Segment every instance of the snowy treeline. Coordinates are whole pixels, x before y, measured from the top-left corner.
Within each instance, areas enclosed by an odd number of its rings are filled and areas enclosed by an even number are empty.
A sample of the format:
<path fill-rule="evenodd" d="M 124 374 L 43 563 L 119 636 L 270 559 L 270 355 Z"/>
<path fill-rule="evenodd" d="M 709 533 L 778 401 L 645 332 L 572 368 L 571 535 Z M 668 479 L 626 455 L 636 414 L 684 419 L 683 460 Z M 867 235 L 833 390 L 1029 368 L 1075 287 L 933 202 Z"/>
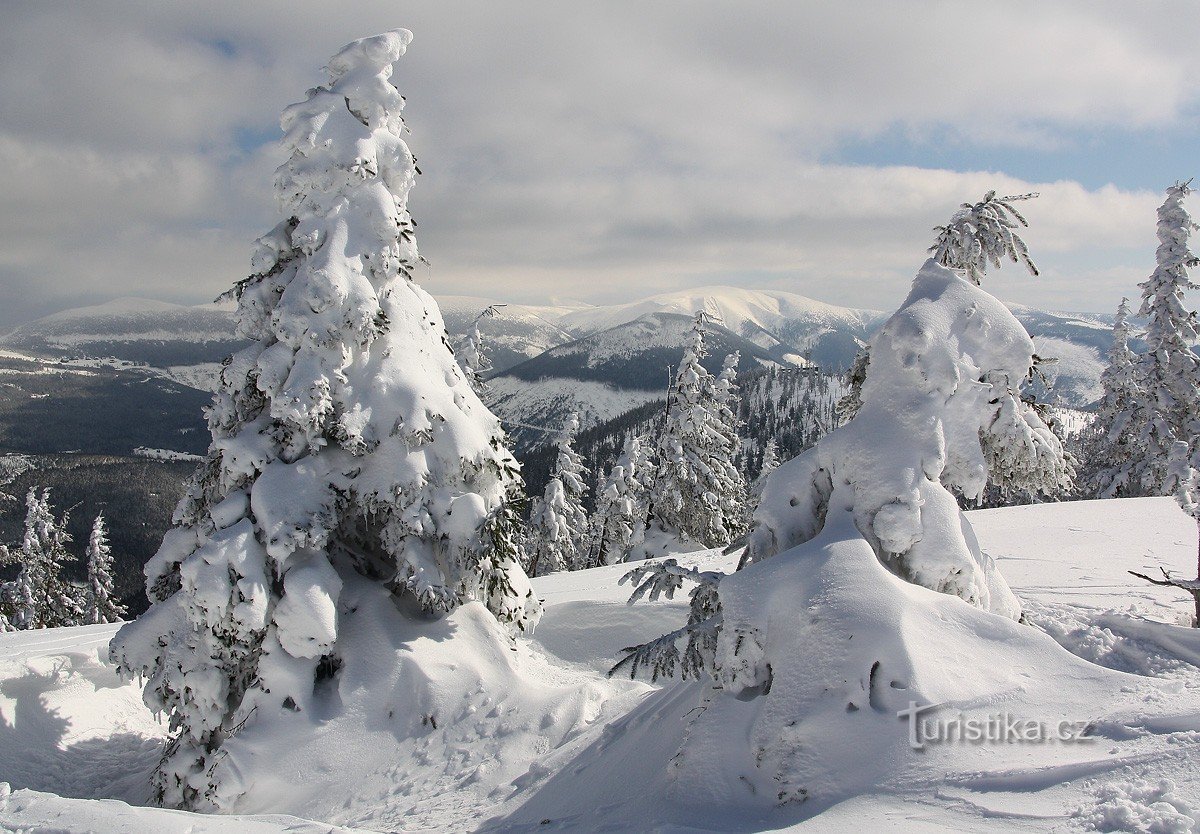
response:
<path fill-rule="evenodd" d="M 0 555 L 4 563 L 18 566 L 19 572 L 14 579 L 0 584 L 0 630 L 20 630 L 120 622 L 126 610 L 115 597 L 112 569 L 113 559 L 103 515 L 96 516 L 82 559 L 87 571 L 86 580 L 82 584 L 70 581 L 63 574 L 68 563 L 81 561 L 68 550 L 72 539 L 66 531 L 67 513 L 56 515 L 50 501 L 50 490 L 31 488 L 27 494 L 23 537 L 19 543 L 4 547 Z"/>
<path fill-rule="evenodd" d="M 736 352 L 725 358 L 721 373 L 713 375 L 704 367 L 706 322 L 703 312 L 694 319 L 690 342 L 683 354 L 663 410 L 644 431 L 624 434 L 624 451 L 604 469 L 598 466 L 589 503 L 586 463 L 574 446 L 579 420 L 573 415 L 554 443 L 555 459 L 543 495 L 534 501 L 529 524 L 527 573 L 534 575 L 556 570 L 571 570 L 645 557 L 665 542 L 692 548 L 719 547 L 730 543 L 743 532 L 747 515 L 747 481 L 737 466 L 743 447 L 739 429 L 736 371 L 739 358 Z M 590 503 L 595 509 L 589 518 L 586 507 Z"/>
<path fill-rule="evenodd" d="M 1102 377 L 1104 393 L 1095 421 L 1081 439 L 1089 465 L 1088 484 L 1095 496 L 1105 498 L 1147 495 L 1174 495 L 1182 508 L 1200 522 L 1196 498 L 1200 493 L 1200 359 L 1192 347 L 1200 337 L 1196 313 L 1185 308 L 1184 292 L 1200 288 L 1188 275 L 1200 262 L 1190 248 L 1191 233 L 1198 228 L 1183 202 L 1191 192 L 1190 181 L 1171 185 L 1158 212 L 1156 266 L 1150 277 L 1139 285 L 1142 291 L 1139 315 L 1149 320 L 1142 337 L 1147 349 L 1138 357 L 1130 349 L 1129 305 L 1124 298 L 1117 310 L 1108 365 Z M 1190 593 L 1196 604 L 1196 625 L 1200 628 L 1200 553 L 1198 549 L 1197 579 L 1185 580 L 1166 575 L 1161 579 L 1134 574 L 1155 584 L 1172 585 Z"/>

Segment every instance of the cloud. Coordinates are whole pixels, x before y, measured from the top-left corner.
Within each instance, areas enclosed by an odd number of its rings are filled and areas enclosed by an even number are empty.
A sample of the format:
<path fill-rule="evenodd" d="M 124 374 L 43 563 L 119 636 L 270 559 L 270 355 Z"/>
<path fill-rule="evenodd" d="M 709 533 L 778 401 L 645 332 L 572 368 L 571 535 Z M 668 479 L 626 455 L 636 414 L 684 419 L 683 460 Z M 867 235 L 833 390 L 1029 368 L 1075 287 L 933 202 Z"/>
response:
<path fill-rule="evenodd" d="M 1028 242 L 1045 270 L 1037 281 L 1003 269 L 990 285 L 1004 296 L 1030 304 L 1108 309 L 1150 265 L 1158 184 L 1148 170 L 1143 190 L 1086 189 L 1074 182 L 1029 183 L 998 172 L 895 165 L 884 155 L 860 165 L 830 164 L 840 145 L 900 130 L 920 142 L 1062 151 L 1085 142 L 1091 130 L 1175 130 L 1194 116 L 1200 60 L 1188 36 L 1200 21 L 1200 7 L 1082 2 L 977 4 L 635 3 L 386 3 L 161 4 L 146 8 L 32 4 L 10 9 L 0 41 L 0 224 L 7 231 L 0 259 L 0 324 L 87 299 L 133 294 L 201 301 L 244 274 L 252 239 L 275 223 L 269 182 L 281 151 L 260 139 L 273 134 L 280 110 L 321 79 L 320 66 L 344 41 L 402 24 L 417 34 L 395 77 L 409 101 L 410 141 L 424 172 L 412 199 L 421 247 L 434 265 L 422 278 L 432 289 L 534 301 L 553 295 L 615 301 L 657 290 L 723 282 L 788 289 L 858 306 L 889 306 L 902 298 L 936 222 L 988 189 L 1043 192 L 1029 208 Z"/>

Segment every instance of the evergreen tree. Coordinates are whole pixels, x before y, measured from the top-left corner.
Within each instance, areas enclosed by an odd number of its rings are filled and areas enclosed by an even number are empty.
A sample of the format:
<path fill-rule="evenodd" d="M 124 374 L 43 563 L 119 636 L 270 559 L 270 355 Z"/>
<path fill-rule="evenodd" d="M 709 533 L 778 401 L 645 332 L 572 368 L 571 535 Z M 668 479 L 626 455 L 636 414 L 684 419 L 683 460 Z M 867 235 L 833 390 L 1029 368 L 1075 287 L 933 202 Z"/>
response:
<path fill-rule="evenodd" d="M 63 567 L 70 558 L 67 547 L 71 540 L 65 529 L 67 518 L 56 519 L 50 504 L 50 489 L 45 489 L 39 494 L 36 488 L 30 488 L 26 498 L 27 510 L 19 558 L 22 565 L 13 589 L 15 613 L 12 623 L 18 629 L 34 629 L 77 625 L 82 617 L 82 608 L 76 591 L 62 576 Z"/>
<path fill-rule="evenodd" d="M 541 498 L 535 501 L 531 514 L 528 545 L 528 575 L 535 576 L 562 570 L 575 570 L 587 567 L 589 530 L 588 517 L 583 505 L 587 470 L 580 455 L 574 449 L 572 444 L 579 427 L 578 416 L 572 413 L 558 437 L 556 444 L 558 452 L 554 471 Z"/>
<path fill-rule="evenodd" d="M 687 581 L 695 584 L 687 623 L 659 639 L 627 649 L 613 672 L 707 678 L 671 767 L 674 774 L 718 792 L 744 790 L 767 806 L 812 800 L 835 801 L 844 786 L 822 783 L 820 776 L 844 757 L 836 743 L 875 732 L 881 714 L 894 712 L 884 701 L 926 669 L 937 678 L 964 660 L 936 650 L 969 620 L 989 629 L 988 617 L 968 613 L 940 634 L 937 613 L 944 607 L 901 587 L 906 582 L 954 596 L 990 614 L 1019 620 L 1020 604 L 976 538 L 952 491 L 971 499 L 981 496 L 990 478 L 1007 485 L 1046 482 L 1066 475 L 1061 443 L 1016 391 L 1033 367 L 1034 343 L 1011 311 L 970 279 L 930 259 L 919 270 L 907 300 L 875 335 L 857 414 L 766 479 L 742 569 L 728 575 L 684 569 L 665 560 L 631 572 L 635 597 L 671 593 Z M 713 778 L 713 755 L 744 763 Z M 904 629 L 913 616 L 923 617 L 929 628 Z M 895 681 L 895 657 L 902 658 L 904 683 Z M 859 645 L 865 622 L 873 638 Z"/>
<path fill-rule="evenodd" d="M 849 390 L 843 398 L 838 401 L 836 408 L 838 416 L 844 421 L 848 420 L 853 417 L 861 406 L 861 391 L 866 378 L 870 359 L 869 345 L 863 344 L 856 353 L 851 365 L 846 374 L 846 379 Z"/>
<path fill-rule="evenodd" d="M 996 197 L 996 191 L 989 191 L 981 201 L 975 204 L 963 203 L 946 225 L 934 227 L 938 237 L 928 251 L 937 263 L 954 270 L 978 287 L 989 264 L 999 268 L 1004 258 L 1023 265 L 1035 277 L 1040 273 L 1029 255 L 1026 244 L 1015 230 L 1028 225 L 1024 217 L 1013 207 L 1012 203 L 1038 197 L 1036 193 L 1002 197 Z"/>
<path fill-rule="evenodd" d="M 1189 248 L 1190 235 L 1196 227 L 1183 203 L 1190 191 L 1189 182 L 1168 187 L 1166 199 L 1158 210 L 1156 268 L 1148 280 L 1139 285 L 1143 291 L 1139 314 L 1149 319 L 1144 339 L 1148 350 L 1138 362 L 1138 375 L 1146 405 L 1136 417 L 1137 424 L 1132 427 L 1139 445 L 1137 459 L 1130 471 L 1130 478 L 1135 476 L 1143 491 L 1152 494 L 1168 494 L 1168 467 L 1175 441 L 1190 441 L 1200 430 L 1200 362 L 1188 344 L 1198 338 L 1196 316 L 1183 307 L 1184 291 L 1198 287 L 1188 276 L 1188 270 L 1200 263 Z"/>
<path fill-rule="evenodd" d="M 1106 498 L 1140 494 L 1140 484 L 1131 476 L 1144 455 L 1137 433 L 1130 431 L 1141 408 L 1143 395 L 1138 377 L 1138 360 L 1129 347 L 1130 328 L 1128 322 L 1130 311 L 1127 299 L 1123 298 L 1118 308 L 1113 327 L 1113 340 L 1108 355 L 1108 364 L 1101 378 L 1104 393 L 1090 430 L 1095 440 L 1090 446 L 1090 467 L 1094 470 L 1088 480 L 1097 497 Z"/>
<path fill-rule="evenodd" d="M 460 365 L 472 387 L 481 398 L 488 390 L 484 378 L 492 369 L 492 363 L 487 355 L 486 348 L 480 329 L 480 324 L 483 319 L 499 315 L 499 308 L 507 305 L 497 304 L 488 306 L 475 318 L 468 333 L 460 343 L 455 352 Z"/>
<path fill-rule="evenodd" d="M 763 486 L 769 476 L 777 469 L 781 462 L 778 453 L 778 445 L 772 437 L 766 442 L 758 475 L 753 486 L 753 494 L 760 494 Z"/>
<path fill-rule="evenodd" d="M 121 621 L 126 613 L 125 607 L 115 599 L 113 578 L 111 574 L 113 561 L 104 520 L 102 515 L 98 515 L 95 520 L 90 535 L 86 553 L 88 577 L 85 589 L 84 624 L 94 624 L 113 623 Z"/>
<path fill-rule="evenodd" d="M 402 138 L 404 99 L 389 79 L 412 34 L 397 30 L 350 43 L 327 63 L 328 81 L 285 110 L 281 122 L 290 158 L 276 171 L 276 192 L 283 220 L 258 242 L 251 276 L 236 285 L 238 333 L 251 344 L 227 361 L 208 417 L 213 444 L 176 511 L 176 525 L 145 569 L 151 609 L 116 635 L 110 653 L 122 669 L 144 677 L 146 705 L 169 714 L 170 737 L 153 779 L 157 802 L 189 809 L 227 809 L 237 802 L 257 761 L 238 735 L 297 731 L 314 711 L 315 683 L 363 661 L 338 637 L 359 609 L 341 603 L 343 584 L 375 583 L 414 616 L 437 616 L 476 599 L 514 630 L 533 625 L 540 609 L 517 560 L 515 514 L 504 505 L 516 495 L 519 472 L 497 420 L 480 401 L 452 354 L 437 304 L 412 278 L 419 258 L 407 202 L 416 174 L 415 160 Z"/>
<path fill-rule="evenodd" d="M 1005 259 L 1024 265 L 1033 276 L 1040 274 L 1031 258 L 1026 244 L 1015 230 L 1029 224 L 1011 203 L 1039 197 L 1036 193 L 997 197 L 995 191 L 989 191 L 979 203 L 963 203 L 946 225 L 933 227 L 938 236 L 928 250 L 935 262 L 951 269 L 978 286 L 989 265 L 999 268 Z M 870 345 L 858 351 L 848 372 L 849 393 L 838 403 L 838 414 L 844 420 L 850 420 L 861 406 L 861 391 L 867 375 L 870 358 Z"/>
<path fill-rule="evenodd" d="M 669 534 L 677 535 L 706 547 L 724 547 L 740 534 L 744 525 L 745 481 L 733 462 L 739 443 L 728 402 L 732 389 L 732 373 L 729 364 L 715 382 L 700 362 L 705 355 L 705 317 L 702 312 L 697 314 L 693 327 L 691 343 L 686 349 L 668 398 L 666 422 L 657 442 L 657 471 L 650 498 L 650 522 Z"/>
<path fill-rule="evenodd" d="M 598 484 L 594 520 L 592 565 L 609 565 L 625 561 L 631 552 L 643 540 L 646 522 L 647 498 L 644 477 L 648 462 L 644 435 L 630 435 L 626 442 L 622 455 L 613 465 L 608 475 Z"/>

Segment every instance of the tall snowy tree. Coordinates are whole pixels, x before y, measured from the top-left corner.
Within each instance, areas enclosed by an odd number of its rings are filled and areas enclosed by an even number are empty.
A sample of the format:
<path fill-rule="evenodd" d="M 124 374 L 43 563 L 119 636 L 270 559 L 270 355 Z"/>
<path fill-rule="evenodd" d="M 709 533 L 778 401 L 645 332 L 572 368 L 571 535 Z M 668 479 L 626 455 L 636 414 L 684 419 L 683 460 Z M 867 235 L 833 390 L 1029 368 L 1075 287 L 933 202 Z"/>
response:
<path fill-rule="evenodd" d="M 412 278 L 419 258 L 407 202 L 417 169 L 402 135 L 404 99 L 389 79 L 412 34 L 402 29 L 352 42 L 328 61 L 328 80 L 284 111 L 281 122 L 288 159 L 276 172 L 275 185 L 282 221 L 258 242 L 251 276 L 236 285 L 238 333 L 252 343 L 225 364 L 208 418 L 213 444 L 175 513 L 175 525 L 145 569 L 151 609 L 115 635 L 110 654 L 122 669 L 144 677 L 146 705 L 169 715 L 170 737 L 153 779 L 157 801 L 190 809 L 230 809 L 247 789 L 253 768 L 275 766 L 255 758 L 251 738 L 310 731 L 318 680 L 346 674 L 367 662 L 338 636 L 355 626 L 359 606 L 341 604 L 344 587 L 391 595 L 397 610 L 434 618 L 477 599 L 514 630 L 532 627 L 540 608 L 520 565 L 510 499 L 520 475 L 497 420 L 481 402 L 451 353 L 438 305 Z"/>
<path fill-rule="evenodd" d="M 589 536 L 589 520 L 583 505 L 587 470 L 580 455 L 575 450 L 572 444 L 579 427 L 578 416 L 571 414 L 556 441 L 557 456 L 554 470 L 542 496 L 533 502 L 527 547 L 527 572 L 531 577 L 562 570 L 575 570 L 587 567 Z"/>
<path fill-rule="evenodd" d="M 78 593 L 63 577 L 63 567 L 71 557 L 66 547 L 72 540 L 66 530 L 67 517 L 55 518 L 50 502 L 50 490 L 31 488 L 27 494 L 24 530 L 19 556 L 21 568 L 14 585 L 15 614 L 12 623 L 17 629 L 34 629 L 77 625 L 82 617 L 82 608 Z"/>
<path fill-rule="evenodd" d="M 608 474 L 598 485 L 593 527 L 593 565 L 609 565 L 625 561 L 632 550 L 640 544 L 644 536 L 647 510 L 647 495 L 644 481 L 648 462 L 644 435 L 631 434 L 627 440 L 622 454 L 613 465 Z"/>
<path fill-rule="evenodd" d="M 666 423 L 657 440 L 657 467 L 650 497 L 649 522 L 668 534 L 679 536 L 705 547 L 723 547 L 743 532 L 746 491 L 744 478 L 733 463 L 739 444 L 729 400 L 733 387 L 731 367 L 727 364 L 721 376 L 715 380 L 700 362 L 705 355 L 705 314 L 696 314 L 690 343 L 686 349 L 668 397 Z"/>
<path fill-rule="evenodd" d="M 1198 287 L 1188 276 L 1188 271 L 1200 263 L 1189 247 L 1191 233 L 1196 227 L 1183 203 L 1190 191 L 1189 182 L 1176 184 L 1167 189 L 1167 197 L 1158 210 L 1156 267 L 1149 279 L 1139 285 L 1143 291 L 1139 314 L 1149 319 L 1144 338 L 1147 350 L 1140 360 L 1137 373 L 1145 401 L 1132 429 L 1139 445 L 1137 460 L 1130 473 L 1146 493 L 1167 494 L 1169 460 L 1176 441 L 1190 441 L 1200 430 L 1200 361 L 1189 345 L 1198 338 L 1196 315 L 1183 307 L 1184 291 Z"/>
<path fill-rule="evenodd" d="M 107 534 L 106 526 L 102 515 L 97 515 L 90 534 L 86 552 L 87 582 L 85 589 L 83 624 L 98 624 L 119 622 L 125 615 L 126 609 L 115 597 L 112 569 L 113 560 Z"/>
<path fill-rule="evenodd" d="M 1140 483 L 1134 476 L 1135 470 L 1145 458 L 1138 433 L 1129 429 L 1137 424 L 1141 411 L 1145 406 L 1138 374 L 1138 360 L 1128 345 L 1131 331 L 1128 321 L 1130 310 L 1127 299 L 1123 298 L 1117 310 L 1112 332 L 1112 343 L 1108 353 L 1108 364 L 1101 378 L 1104 393 L 1093 422 L 1088 431 L 1095 437 L 1089 448 L 1090 487 L 1098 497 L 1107 498 L 1141 494 Z"/>
<path fill-rule="evenodd" d="M 753 488 L 756 494 L 761 492 L 763 486 L 772 473 L 777 469 L 781 462 L 779 458 L 778 445 L 772 437 L 764 446 L 762 461 Z"/>

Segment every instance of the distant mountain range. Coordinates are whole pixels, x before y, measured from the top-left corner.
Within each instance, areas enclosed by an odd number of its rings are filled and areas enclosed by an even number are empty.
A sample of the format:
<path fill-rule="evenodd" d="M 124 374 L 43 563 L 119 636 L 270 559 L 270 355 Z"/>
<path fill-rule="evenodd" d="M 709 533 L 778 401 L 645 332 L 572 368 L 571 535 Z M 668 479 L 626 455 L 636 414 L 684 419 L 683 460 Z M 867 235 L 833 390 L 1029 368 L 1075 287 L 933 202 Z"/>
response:
<path fill-rule="evenodd" d="M 463 338 L 482 311 L 495 304 L 495 314 L 479 321 L 493 361 L 492 404 L 521 444 L 537 444 L 535 426 L 552 431 L 570 410 L 578 410 L 586 427 L 662 396 L 670 368 L 679 360 L 693 313 L 704 309 L 712 319 L 709 364 L 716 369 L 727 352 L 741 350 L 742 368 L 815 365 L 828 372 L 840 372 L 889 315 L 885 312 L 841 307 L 791 293 L 717 286 L 656 295 L 626 304 L 590 306 L 579 303 L 537 305 L 507 304 L 492 298 L 449 295 L 438 300 L 452 343 Z M 63 311 L 23 325 L 0 338 L 0 348 L 56 359 L 113 358 L 143 364 L 192 389 L 211 389 L 218 361 L 242 345 L 235 333 L 231 306 L 188 306 L 147 299 L 125 298 L 99 305 Z M 1102 357 L 1110 338 L 1111 316 L 1052 312 L 1013 305 L 1012 309 L 1033 336 L 1042 356 L 1057 357 L 1055 393 L 1061 403 L 1078 408 L 1098 399 Z M 160 441 L 140 444 L 160 448 Z"/>
<path fill-rule="evenodd" d="M 502 418 L 519 451 L 540 444 L 563 424 L 570 412 L 577 412 L 585 428 L 607 421 L 635 407 L 664 396 L 673 370 L 678 365 L 693 325 L 693 316 L 675 313 L 653 312 L 552 348 L 489 379 L 489 405 Z M 740 351 L 739 373 L 774 366 L 794 367 L 804 359 L 786 352 L 792 362 L 718 324 L 709 323 L 706 338 L 707 356 L 701 361 L 710 372 L 719 373 L 726 355 Z"/>
<path fill-rule="evenodd" d="M 122 547 L 122 594 L 133 604 L 143 604 L 137 570 L 159 541 L 192 463 L 172 460 L 172 453 L 204 454 L 209 439 L 203 414 L 222 359 L 246 343 L 236 336 L 232 306 L 188 306 L 147 299 L 129 298 L 61 312 L 27 323 L 0 338 L 0 460 L 21 461 L 20 472 L 0 484 L 0 538 L 12 539 L 24 514 L 20 498 L 30 485 L 51 485 L 63 509 L 81 502 L 76 528 L 102 508 L 109 514 L 113 540 Z M 504 422 L 535 486 L 551 461 L 542 447 L 560 429 L 568 412 L 578 411 L 597 466 L 621 432 L 654 418 L 672 372 L 680 360 L 695 311 L 705 309 L 710 318 L 705 365 L 715 373 L 729 352 L 741 351 L 740 371 L 760 380 L 783 369 L 814 365 L 826 372 L 841 371 L 888 316 L 883 312 L 838 307 L 789 293 L 712 287 L 657 295 L 627 304 L 592 306 L 575 303 L 540 305 L 505 304 L 479 323 L 495 368 L 488 381 L 490 405 Z M 1058 357 L 1055 393 L 1065 405 L 1085 405 L 1098 397 L 1102 358 L 1110 339 L 1111 317 L 1014 308 L 1043 356 Z M 465 295 L 438 299 L 452 344 L 462 339 L 481 312 L 498 300 Z M 747 424 L 789 413 L 794 396 L 781 388 L 771 405 L 743 415 Z M 789 432 L 811 417 L 804 408 L 784 421 Z M 778 435 L 784 426 L 766 427 Z"/>

